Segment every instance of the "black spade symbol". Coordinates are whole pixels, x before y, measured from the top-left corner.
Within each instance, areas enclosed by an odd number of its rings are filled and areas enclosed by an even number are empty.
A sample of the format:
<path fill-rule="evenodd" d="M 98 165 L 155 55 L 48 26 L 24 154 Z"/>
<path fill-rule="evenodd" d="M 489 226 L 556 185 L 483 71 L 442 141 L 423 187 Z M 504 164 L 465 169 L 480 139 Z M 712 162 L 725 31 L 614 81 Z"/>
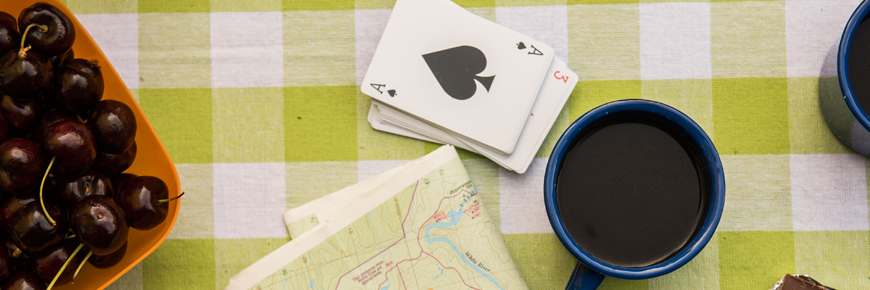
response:
<path fill-rule="evenodd" d="M 517 45 L 517 49 L 521 50 L 526 48 L 525 44 L 523 42 L 519 42 Z"/>
<path fill-rule="evenodd" d="M 455 99 L 462 100 L 468 99 L 474 95 L 477 87 L 474 80 L 479 82 L 489 91 L 495 76 L 477 76 L 477 74 L 483 71 L 486 67 L 487 63 L 485 55 L 477 48 L 470 46 L 459 46 L 443 50 L 437 51 L 422 55 L 427 64 L 444 91 L 449 95 Z"/>
<path fill-rule="evenodd" d="M 389 90 L 387 91 L 390 96 L 393 97 L 396 95 L 396 90 L 390 89 L 392 90 Z"/>

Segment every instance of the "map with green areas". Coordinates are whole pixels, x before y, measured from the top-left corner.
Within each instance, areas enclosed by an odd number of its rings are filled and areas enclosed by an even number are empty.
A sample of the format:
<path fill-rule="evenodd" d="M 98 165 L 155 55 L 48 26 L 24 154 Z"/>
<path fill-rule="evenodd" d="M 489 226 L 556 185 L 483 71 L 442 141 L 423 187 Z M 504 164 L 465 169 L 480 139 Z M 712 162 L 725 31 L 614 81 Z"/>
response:
<path fill-rule="evenodd" d="M 528 289 L 506 247 L 499 231 L 494 225 L 480 199 L 476 188 L 468 176 L 459 157 L 447 162 L 402 190 L 366 214 L 340 229 L 335 229 L 332 235 L 250 289 L 427 289 Z M 319 221 L 313 216 L 288 223 L 288 227 L 304 230 L 313 229 Z"/>

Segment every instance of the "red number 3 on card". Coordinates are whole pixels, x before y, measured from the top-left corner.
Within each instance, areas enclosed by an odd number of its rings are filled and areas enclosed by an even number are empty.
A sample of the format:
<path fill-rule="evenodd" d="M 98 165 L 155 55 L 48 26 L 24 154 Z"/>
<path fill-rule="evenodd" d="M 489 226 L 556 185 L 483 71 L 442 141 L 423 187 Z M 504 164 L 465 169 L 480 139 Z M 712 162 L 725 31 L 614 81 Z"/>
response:
<path fill-rule="evenodd" d="M 568 76 L 563 75 L 561 76 L 560 77 L 561 72 L 560 71 L 556 71 L 554 74 L 554 77 L 557 79 L 561 80 L 565 83 L 567 83 L 568 79 L 569 79 Z"/>

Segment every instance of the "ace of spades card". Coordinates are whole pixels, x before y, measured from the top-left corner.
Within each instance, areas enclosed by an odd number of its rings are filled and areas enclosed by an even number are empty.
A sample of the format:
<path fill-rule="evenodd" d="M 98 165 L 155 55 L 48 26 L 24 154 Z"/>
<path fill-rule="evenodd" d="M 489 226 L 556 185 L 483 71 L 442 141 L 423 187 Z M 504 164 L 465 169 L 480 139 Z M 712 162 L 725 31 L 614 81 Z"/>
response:
<path fill-rule="evenodd" d="M 513 151 L 554 55 L 552 48 L 543 43 L 475 15 L 448 0 L 397 0 L 361 86 L 362 92 L 381 102 L 422 120 L 467 138 L 503 154 L 509 154 Z"/>
<path fill-rule="evenodd" d="M 529 117 L 514 151 L 508 155 L 498 154 L 487 149 L 474 142 L 444 131 L 392 108 L 381 104 L 373 99 L 367 120 L 374 129 L 430 142 L 448 144 L 485 156 L 505 168 L 521 174 L 525 173 L 565 104 L 578 80 L 576 73 L 570 70 L 564 62 L 556 58 L 553 62 L 533 106 Z"/>

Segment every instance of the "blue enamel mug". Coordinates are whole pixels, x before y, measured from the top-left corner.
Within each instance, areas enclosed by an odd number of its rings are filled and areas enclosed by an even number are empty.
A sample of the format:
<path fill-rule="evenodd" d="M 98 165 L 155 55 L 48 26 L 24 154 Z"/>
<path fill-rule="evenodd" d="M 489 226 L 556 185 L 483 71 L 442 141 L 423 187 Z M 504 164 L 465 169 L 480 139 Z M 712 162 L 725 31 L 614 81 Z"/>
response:
<path fill-rule="evenodd" d="M 696 123 L 683 113 L 667 105 L 653 101 L 636 99 L 615 101 L 598 107 L 588 112 L 573 122 L 558 140 L 549 159 L 545 172 L 544 187 L 545 206 L 553 230 L 564 246 L 577 258 L 578 262 L 566 288 L 571 289 L 591 290 L 597 288 L 606 276 L 624 279 L 649 279 L 669 273 L 683 266 L 701 252 L 714 233 L 722 216 L 725 199 L 725 179 L 721 161 L 717 151 L 709 137 Z M 704 195 L 705 211 L 700 218 L 699 225 L 686 244 L 670 257 L 645 267 L 623 267 L 606 263 L 594 257 L 577 244 L 568 232 L 563 222 L 556 196 L 557 179 L 567 153 L 575 143 L 602 124 L 621 120 L 620 119 L 645 121 L 664 126 L 682 139 L 687 153 L 694 156 Z"/>
<path fill-rule="evenodd" d="M 855 97 L 849 73 L 848 61 L 854 37 L 860 23 L 865 20 L 870 10 L 870 3 L 863 1 L 855 10 L 846 25 L 838 44 L 833 47 L 824 62 L 819 80 L 819 103 L 821 112 L 830 129 L 840 141 L 862 155 L 870 156 L 870 118 L 865 110 L 860 107 Z M 831 76 L 832 71 L 837 73 Z"/>

